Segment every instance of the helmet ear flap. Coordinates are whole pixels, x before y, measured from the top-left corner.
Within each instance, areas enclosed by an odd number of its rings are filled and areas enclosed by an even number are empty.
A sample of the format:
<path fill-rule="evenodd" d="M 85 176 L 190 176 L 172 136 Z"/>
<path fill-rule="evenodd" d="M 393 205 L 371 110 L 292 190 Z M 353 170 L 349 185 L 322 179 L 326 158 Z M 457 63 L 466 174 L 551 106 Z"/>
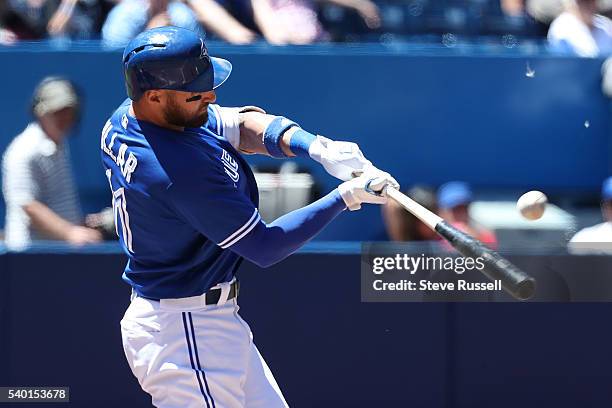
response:
<path fill-rule="evenodd" d="M 138 87 L 139 83 L 137 76 L 136 69 L 132 67 L 127 67 L 124 71 L 126 91 L 127 91 L 128 97 L 134 101 L 138 101 L 143 95 L 143 91 Z"/>

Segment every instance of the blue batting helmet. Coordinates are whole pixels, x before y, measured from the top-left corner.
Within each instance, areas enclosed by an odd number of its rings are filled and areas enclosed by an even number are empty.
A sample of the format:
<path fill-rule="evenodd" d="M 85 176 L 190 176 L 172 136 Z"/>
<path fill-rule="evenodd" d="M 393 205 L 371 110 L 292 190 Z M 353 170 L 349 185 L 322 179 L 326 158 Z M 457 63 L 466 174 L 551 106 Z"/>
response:
<path fill-rule="evenodd" d="M 138 100 L 147 90 L 160 89 L 166 89 L 190 92 L 204 92 L 212 90 L 219 86 L 229 77 L 232 67 L 231 63 L 226 60 L 209 56 L 203 39 L 193 31 L 177 27 L 168 26 L 151 29 L 143 32 L 133 39 L 126 47 L 123 54 L 124 75 L 128 96 L 133 100 Z"/>

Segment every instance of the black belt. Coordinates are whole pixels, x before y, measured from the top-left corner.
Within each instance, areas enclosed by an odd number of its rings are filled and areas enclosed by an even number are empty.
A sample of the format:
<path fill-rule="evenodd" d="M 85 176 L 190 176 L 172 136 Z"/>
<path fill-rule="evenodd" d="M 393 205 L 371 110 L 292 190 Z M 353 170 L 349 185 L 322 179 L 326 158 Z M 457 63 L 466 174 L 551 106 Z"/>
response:
<path fill-rule="evenodd" d="M 222 292 L 222 288 L 217 288 L 211 289 L 207 292 L 206 291 L 205 297 L 206 305 L 215 305 L 219 302 Z M 239 290 L 239 283 L 236 279 L 230 286 L 230 290 L 228 295 L 227 300 L 230 300 L 238 296 Z"/>
<path fill-rule="evenodd" d="M 219 302 L 222 292 L 222 288 L 211 289 L 205 293 L 205 301 L 206 305 L 215 305 Z M 240 284 L 239 286 L 239 280 L 235 280 L 230 286 L 230 290 L 228 295 L 227 300 L 230 300 L 238 296 Z M 160 301 L 160 299 L 153 298 L 145 296 L 139 295 L 137 296 L 147 299 L 156 301 Z"/>

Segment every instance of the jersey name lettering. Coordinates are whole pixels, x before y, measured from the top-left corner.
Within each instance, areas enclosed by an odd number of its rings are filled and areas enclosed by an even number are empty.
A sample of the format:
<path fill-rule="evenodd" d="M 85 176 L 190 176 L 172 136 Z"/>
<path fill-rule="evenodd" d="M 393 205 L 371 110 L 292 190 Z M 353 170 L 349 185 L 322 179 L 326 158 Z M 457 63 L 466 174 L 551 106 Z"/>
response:
<path fill-rule="evenodd" d="M 137 166 L 138 162 L 135 156 L 132 152 L 129 152 L 127 159 L 125 158 L 128 147 L 125 143 L 122 143 L 119 148 L 117 155 L 114 154 L 112 150 L 115 140 L 118 134 L 114 132 L 107 145 L 107 139 L 109 134 L 112 129 L 112 125 L 110 121 L 108 121 L 103 129 L 101 137 L 101 148 L 117 165 L 120 168 L 121 172 L 127 183 L 130 183 L 132 175 Z"/>

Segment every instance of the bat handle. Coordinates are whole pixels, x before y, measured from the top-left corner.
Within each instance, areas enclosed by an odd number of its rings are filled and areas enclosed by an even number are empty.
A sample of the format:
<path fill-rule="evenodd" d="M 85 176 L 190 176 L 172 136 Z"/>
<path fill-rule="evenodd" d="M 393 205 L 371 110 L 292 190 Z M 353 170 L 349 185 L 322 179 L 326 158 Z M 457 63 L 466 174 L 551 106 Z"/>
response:
<path fill-rule="evenodd" d="M 444 220 L 443 219 L 419 204 L 402 193 L 394 187 L 388 186 L 386 190 L 387 196 L 395 201 L 402 206 L 416 217 L 434 231 L 437 224 Z"/>

